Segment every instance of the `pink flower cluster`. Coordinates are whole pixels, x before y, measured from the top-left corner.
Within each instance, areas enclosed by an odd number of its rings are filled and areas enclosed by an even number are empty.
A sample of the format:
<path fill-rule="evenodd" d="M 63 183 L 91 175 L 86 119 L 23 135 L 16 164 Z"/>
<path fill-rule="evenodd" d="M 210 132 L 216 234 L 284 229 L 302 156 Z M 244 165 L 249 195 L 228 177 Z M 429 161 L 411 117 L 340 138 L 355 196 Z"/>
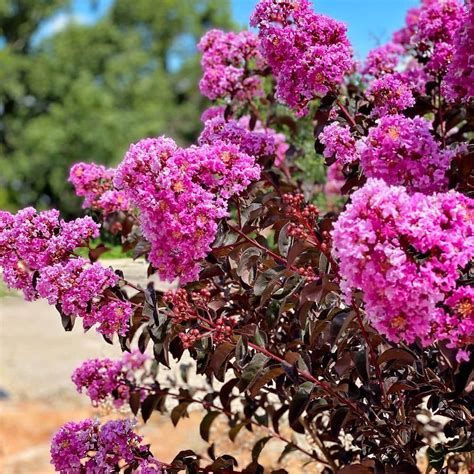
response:
<path fill-rule="evenodd" d="M 230 32 L 228 33 L 215 29 L 209 31 L 203 36 L 198 45 L 198 49 L 203 53 L 201 64 L 203 71 L 203 76 L 199 85 L 202 94 L 212 100 L 223 98 L 231 100 L 243 101 L 250 100 L 254 97 L 263 94 L 262 85 L 259 77 L 253 69 L 263 69 L 263 59 L 258 51 L 259 40 L 253 33 L 246 31 L 236 33 Z"/>
<path fill-rule="evenodd" d="M 367 316 L 375 328 L 394 342 L 402 340 L 411 343 L 418 339 L 424 344 L 429 344 L 435 335 L 433 330 L 439 335 L 443 334 L 443 329 L 436 329 L 437 324 L 447 330 L 446 321 L 442 319 L 441 304 L 457 304 L 448 298 L 456 288 L 459 268 L 463 268 L 474 255 L 474 201 L 456 192 L 434 194 L 429 196 L 417 193 L 410 196 L 403 187 L 388 186 L 383 180 L 369 179 L 365 186 L 352 195 L 352 201 L 338 219 L 332 233 L 335 249 L 335 255 L 339 260 L 342 279 L 341 287 L 349 303 L 354 288 L 362 290 Z"/>
<path fill-rule="evenodd" d="M 276 81 L 276 92 L 278 99 L 302 115 L 307 114 L 307 103 L 316 97 L 321 97 L 336 90 L 343 80 L 345 75 L 352 70 L 353 66 L 351 46 L 347 38 L 345 25 L 333 19 L 314 13 L 308 0 L 293 0 L 289 1 L 261 0 L 257 5 L 250 21 L 251 26 L 258 27 L 262 53 L 271 68 Z"/>
<path fill-rule="evenodd" d="M 110 269 L 106 269 L 97 263 L 91 264 L 86 259 L 74 257 L 73 251 L 90 239 L 98 236 L 98 225 L 89 216 L 66 223 L 59 218 L 59 212 L 55 210 L 39 212 L 32 208 L 26 208 L 13 215 L 7 212 L 0 212 L 0 265 L 3 269 L 3 278 L 8 287 L 21 290 L 27 300 L 33 300 L 39 297 L 46 298 L 50 304 L 59 305 L 63 314 L 70 316 L 79 316 L 83 318 L 83 325 L 87 329 L 97 324 L 97 330 L 104 335 L 111 337 L 115 331 L 125 335 L 132 309 L 130 303 L 119 300 L 112 300 L 103 297 L 104 290 L 117 284 L 119 277 Z"/>
<path fill-rule="evenodd" d="M 460 287 L 454 291 L 452 295 L 446 299 L 445 304 L 447 311 L 441 312 L 437 319 L 435 326 L 435 332 L 438 339 L 449 341 L 447 346 L 451 348 L 457 348 L 472 344 L 474 343 L 474 287 Z M 467 351 L 460 349 L 457 354 L 458 361 L 465 360 L 469 360 L 469 355 Z"/>
<path fill-rule="evenodd" d="M 468 2 L 468 11 L 464 19 L 454 37 L 455 45 L 454 55 L 443 82 L 443 94 L 451 102 L 459 101 L 466 102 L 472 101 L 474 97 L 474 58 L 473 54 L 474 48 L 474 6 L 473 2 Z"/>
<path fill-rule="evenodd" d="M 398 185 L 405 185 L 410 193 L 415 192 L 430 193 L 446 190 L 448 182 L 446 175 L 455 152 L 448 150 L 442 150 L 430 132 L 431 124 L 420 116 L 412 119 L 399 115 L 388 115 L 380 119 L 377 125 L 369 130 L 368 137 L 358 144 L 361 160 L 361 164 L 367 177 L 382 178 L 387 184 Z"/>
<path fill-rule="evenodd" d="M 68 261 L 43 268 L 37 283 L 37 291 L 40 296 L 48 300 L 51 305 L 60 305 L 63 314 L 71 316 L 78 316 L 83 318 L 83 323 L 85 330 L 97 324 L 97 331 L 111 338 L 115 332 L 124 336 L 129 327 L 129 321 L 132 314 L 132 307 L 128 301 L 103 297 L 105 290 L 117 284 L 120 278 L 111 268 L 106 268 L 98 263 L 91 264 L 87 259 L 77 258 Z"/>
<path fill-rule="evenodd" d="M 401 45 L 391 42 L 374 49 L 369 52 L 365 61 L 364 66 L 361 71 L 362 74 L 366 74 L 375 77 L 379 77 L 385 74 L 393 73 L 400 60 L 400 56 L 404 53 L 404 49 Z"/>
<path fill-rule="evenodd" d="M 404 46 L 407 50 L 414 49 L 415 53 L 426 63 L 427 69 L 433 73 L 444 73 L 452 59 L 457 32 L 465 20 L 464 15 L 465 10 L 460 0 L 423 0 L 420 8 L 409 9 L 406 18 L 406 26 L 394 34 L 393 41 Z"/>
<path fill-rule="evenodd" d="M 425 3 L 421 8 L 417 22 L 415 32 L 411 39 L 411 43 L 415 47 L 417 54 L 428 60 L 427 65 L 428 70 L 439 73 L 444 73 L 452 59 L 454 51 L 454 44 L 456 33 L 462 25 L 465 20 L 465 10 L 461 2 L 457 0 L 439 0 Z"/>
<path fill-rule="evenodd" d="M 250 116 L 244 116 L 237 120 L 232 119 L 226 120 L 223 113 L 218 115 L 211 110 L 212 119 L 204 120 L 204 129 L 199 138 L 199 145 L 212 144 L 219 141 L 238 146 L 242 152 L 254 157 L 259 158 L 270 156 L 275 156 L 275 165 L 280 166 L 283 162 L 289 146 L 286 142 L 286 138 L 284 134 L 278 133 L 270 127 L 264 127 L 260 121 L 256 122 L 253 130 L 250 130 Z"/>
<path fill-rule="evenodd" d="M 131 146 L 117 172 L 115 183 L 140 210 L 140 222 L 143 233 L 151 244 L 150 260 L 162 279 L 171 280 L 178 278 L 182 284 L 197 279 L 200 268 L 200 263 L 208 254 L 217 231 L 218 220 L 227 216 L 227 202 L 231 197 L 240 193 L 254 180 L 260 177 L 260 168 L 255 162 L 255 158 L 243 152 L 235 145 L 222 142 L 184 149 L 178 147 L 171 139 L 162 137 L 142 140 Z"/>
<path fill-rule="evenodd" d="M 372 112 L 372 117 L 380 117 L 389 114 L 395 114 L 407 108 L 412 107 L 415 103 L 415 99 L 410 85 L 401 74 L 397 73 L 386 74 L 375 80 L 371 83 L 367 91 L 367 95 L 374 101 L 374 108 Z"/>
<path fill-rule="evenodd" d="M 356 147 L 356 142 L 351 133 L 350 128 L 337 122 L 333 122 L 325 127 L 319 137 L 320 142 L 325 146 L 323 154 L 325 158 L 335 158 L 338 164 L 343 165 L 353 162 L 358 158 L 358 153 Z"/>
<path fill-rule="evenodd" d="M 59 212 L 55 210 L 39 212 L 30 207 L 20 210 L 15 216 L 5 211 L 0 211 L 0 265 L 3 269 L 3 277 L 7 287 L 22 290 L 27 300 L 32 300 L 38 297 L 33 284 L 35 273 L 50 265 L 61 262 L 66 261 L 74 250 L 90 239 L 98 236 L 98 227 L 92 219 L 87 217 L 68 222 L 63 221 L 59 216 Z"/>
<path fill-rule="evenodd" d="M 74 372 L 71 379 L 76 386 L 78 393 L 86 392 L 90 399 L 93 405 L 99 405 L 111 401 L 116 408 L 120 407 L 129 400 L 131 390 L 136 391 L 140 391 L 142 401 L 148 392 L 141 387 L 147 375 L 145 364 L 149 359 L 149 357 L 137 351 L 130 353 L 125 353 L 122 359 L 116 360 L 106 359 L 93 359 L 83 362 Z"/>
<path fill-rule="evenodd" d="M 106 214 L 121 211 L 127 211 L 129 208 L 129 204 L 123 193 L 120 192 L 113 188 L 113 180 L 116 170 L 92 163 L 77 163 L 70 170 L 69 180 L 74 186 L 77 195 L 85 198 L 82 208 L 91 208 L 96 210 L 100 210 Z"/>
<path fill-rule="evenodd" d="M 422 8 L 427 8 L 440 0 L 421 0 L 421 8 L 412 8 L 408 10 L 405 19 L 405 26 L 401 29 L 395 32 L 393 36 L 393 42 L 402 45 L 407 48 L 409 47 L 412 38 L 416 31 L 420 15 Z"/>
<path fill-rule="evenodd" d="M 119 472 L 124 465 L 130 466 L 134 472 L 143 473 L 162 473 L 162 466 L 152 455 L 147 445 L 142 444 L 143 438 L 134 432 L 134 423 L 130 420 L 111 420 L 101 426 L 98 421 L 87 419 L 79 422 L 69 422 L 59 429 L 53 437 L 51 448 L 51 462 L 54 466 L 56 471 L 65 474 L 82 472 L 91 473 L 98 473 Z"/>

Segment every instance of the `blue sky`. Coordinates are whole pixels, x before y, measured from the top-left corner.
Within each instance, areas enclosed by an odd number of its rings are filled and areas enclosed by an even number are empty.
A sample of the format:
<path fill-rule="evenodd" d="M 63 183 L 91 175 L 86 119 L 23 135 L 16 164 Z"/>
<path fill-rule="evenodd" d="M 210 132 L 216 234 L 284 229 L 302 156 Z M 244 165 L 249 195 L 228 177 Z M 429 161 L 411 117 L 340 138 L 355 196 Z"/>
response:
<path fill-rule="evenodd" d="M 317 12 L 323 13 L 344 22 L 348 25 L 348 34 L 358 58 L 363 58 L 371 48 L 388 40 L 393 32 L 403 26 L 406 9 L 419 5 L 419 0 L 315 0 L 314 4 Z M 42 35 L 60 30 L 71 18 L 75 21 L 82 23 L 91 23 L 106 12 L 114 0 L 96 0 L 97 8 L 92 9 L 90 0 L 75 0 L 73 11 L 59 15 L 44 26 Z M 237 22 L 246 26 L 251 13 L 258 0 L 231 0 L 234 17 Z"/>

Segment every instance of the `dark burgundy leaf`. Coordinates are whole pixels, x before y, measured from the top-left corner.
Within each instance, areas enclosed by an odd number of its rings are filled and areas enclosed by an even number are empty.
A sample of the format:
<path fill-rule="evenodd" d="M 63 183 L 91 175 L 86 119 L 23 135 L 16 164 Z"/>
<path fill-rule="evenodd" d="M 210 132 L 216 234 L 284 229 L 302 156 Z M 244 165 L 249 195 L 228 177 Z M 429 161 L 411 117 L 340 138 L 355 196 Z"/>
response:
<path fill-rule="evenodd" d="M 297 391 L 290 404 L 289 411 L 289 419 L 290 427 L 294 425 L 305 410 L 309 403 L 314 384 L 308 381 L 302 384 L 298 387 Z"/>
<path fill-rule="evenodd" d="M 204 441 L 209 442 L 210 429 L 213 422 L 220 414 L 220 412 L 218 411 L 210 411 L 205 415 L 200 424 L 200 434 Z"/>

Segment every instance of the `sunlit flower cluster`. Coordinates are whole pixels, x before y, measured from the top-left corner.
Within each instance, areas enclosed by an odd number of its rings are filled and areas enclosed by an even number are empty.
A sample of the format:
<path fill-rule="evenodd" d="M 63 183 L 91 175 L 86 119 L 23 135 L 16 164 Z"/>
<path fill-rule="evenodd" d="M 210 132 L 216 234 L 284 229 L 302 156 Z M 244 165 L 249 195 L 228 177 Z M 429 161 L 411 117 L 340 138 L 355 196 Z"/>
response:
<path fill-rule="evenodd" d="M 94 163 L 76 163 L 70 170 L 69 180 L 75 188 L 76 194 L 84 198 L 83 208 L 91 208 L 96 210 L 100 210 L 106 214 L 119 211 L 127 211 L 129 208 L 129 204 L 123 193 L 122 193 L 113 188 L 113 180 L 115 173 L 114 169 L 105 167 Z"/>
<path fill-rule="evenodd" d="M 454 43 L 455 49 L 452 61 L 448 68 L 448 71 L 444 79 L 443 88 L 444 95 L 449 101 L 454 102 L 458 100 L 465 102 L 471 101 L 474 97 L 474 58 L 473 54 L 474 48 L 474 6 L 473 2 L 468 2 L 468 10 L 464 19 L 454 37 Z"/>
<path fill-rule="evenodd" d="M 222 142 L 217 142 L 212 145 L 193 146 L 186 149 L 179 148 L 172 140 L 162 137 L 154 139 L 145 139 L 131 146 L 117 172 L 115 183 L 140 210 L 140 220 L 142 231 L 151 244 L 150 259 L 162 279 L 169 280 L 179 279 L 182 284 L 197 279 L 200 268 L 200 262 L 207 256 L 217 231 L 218 220 L 227 215 L 227 202 L 231 197 L 240 193 L 254 180 L 260 177 L 260 168 L 255 162 L 255 158 L 243 152 L 235 145 Z"/>
<path fill-rule="evenodd" d="M 362 74 L 367 74 L 376 77 L 389 73 L 393 73 L 400 60 L 400 56 L 404 53 L 404 49 L 401 45 L 391 42 L 374 49 L 369 52 L 365 61 L 364 66 L 361 70 Z"/>
<path fill-rule="evenodd" d="M 162 473 L 161 464 L 153 458 L 148 446 L 142 443 L 143 438 L 134 432 L 134 423 L 130 420 L 111 420 L 102 425 L 97 421 L 87 419 L 79 422 L 70 422 L 66 424 L 57 431 L 52 439 L 51 452 L 51 461 L 57 471 L 64 474 L 76 472 L 98 473 L 115 472 L 126 466 L 131 468 L 133 472 Z"/>
<path fill-rule="evenodd" d="M 220 141 L 238 146 L 242 152 L 254 157 L 259 158 L 269 156 L 275 156 L 275 165 L 279 167 L 284 160 L 286 152 L 289 148 L 284 134 L 278 133 L 273 129 L 269 127 L 264 127 L 262 123 L 257 120 L 254 125 L 253 129 L 250 129 L 250 116 L 244 116 L 237 120 L 231 119 L 225 121 L 224 114 L 215 115 L 211 118 L 204 121 L 204 129 L 199 138 L 199 142 L 201 145 L 214 143 Z"/>
<path fill-rule="evenodd" d="M 367 138 L 358 144 L 362 166 L 367 177 L 382 178 L 386 183 L 394 185 L 406 185 L 408 192 L 417 192 L 430 193 L 447 189 L 448 179 L 446 175 L 449 168 L 454 152 L 449 150 L 442 150 L 431 133 L 431 124 L 420 116 L 412 119 L 399 115 L 388 115 L 381 118 L 376 126 L 370 129 Z"/>
<path fill-rule="evenodd" d="M 199 42 L 198 49 L 203 53 L 201 64 L 203 71 L 203 76 L 199 85 L 202 94 L 212 100 L 223 98 L 240 101 L 250 100 L 254 97 L 262 94 L 262 84 L 259 76 L 253 72 L 254 68 L 258 70 L 263 68 L 263 60 L 258 49 L 259 40 L 253 33 L 246 31 L 237 33 L 231 32 L 227 33 L 217 29 L 213 29 L 206 33 Z"/>
<path fill-rule="evenodd" d="M 21 210 L 14 215 L 4 211 L 0 211 L 0 265 L 3 269 L 3 278 L 8 287 L 23 291 L 26 299 L 31 300 L 37 297 L 33 279 L 37 278 L 37 272 L 53 264 L 66 261 L 75 249 L 90 239 L 98 236 L 98 227 L 91 218 L 87 217 L 68 222 L 61 220 L 57 210 L 39 212 L 30 207 Z"/>
<path fill-rule="evenodd" d="M 85 392 L 95 406 L 111 401 L 116 408 L 123 406 L 123 404 L 129 401 L 131 390 L 139 393 L 142 400 L 146 397 L 147 392 L 142 386 L 148 374 L 145 365 L 149 357 L 137 351 L 130 353 L 125 353 L 121 359 L 113 360 L 107 358 L 103 359 L 91 359 L 84 362 L 75 370 L 72 376 L 72 380 L 76 387 L 79 393 Z"/>
<path fill-rule="evenodd" d="M 110 337 L 116 332 L 123 335 L 127 330 L 131 313 L 131 305 L 127 301 L 105 299 L 103 294 L 106 289 L 117 284 L 119 277 L 110 269 L 104 268 L 99 263 L 91 264 L 87 259 L 75 257 L 74 250 L 78 247 L 86 244 L 89 239 L 97 237 L 99 232 L 98 227 L 91 218 L 87 217 L 68 222 L 61 220 L 57 210 L 39 212 L 32 208 L 26 208 L 13 215 L 7 212 L 0 212 L 0 264 L 3 269 L 3 279 L 9 288 L 21 290 L 28 301 L 41 297 L 47 299 L 49 303 L 58 306 L 64 315 L 82 317 L 85 329 L 96 326 L 99 332 Z"/>
<path fill-rule="evenodd" d="M 428 2 L 421 8 L 414 35 L 412 36 L 411 41 L 419 55 L 428 59 L 427 66 L 428 70 L 435 72 L 445 72 L 447 67 L 453 58 L 455 37 L 464 20 L 465 9 L 459 0 L 440 0 L 438 1 Z"/>
<path fill-rule="evenodd" d="M 314 13 L 309 0 L 276 1 L 272 0 L 261 0 L 257 5 L 250 21 L 251 26 L 258 27 L 262 53 L 271 68 L 276 81 L 276 95 L 279 100 L 303 115 L 307 113 L 307 103 L 316 97 L 321 97 L 337 89 L 346 74 L 352 70 L 353 66 L 351 46 L 347 38 L 345 25 L 326 16 Z"/>
<path fill-rule="evenodd" d="M 126 333 L 132 312 L 132 308 L 129 302 L 118 299 L 112 299 L 103 296 L 106 289 L 115 286 L 119 280 L 118 275 L 110 268 L 106 268 L 98 263 L 91 264 L 88 260 L 81 258 L 75 258 L 68 261 L 43 268 L 37 281 L 37 290 L 39 295 L 53 305 L 60 305 L 62 313 L 69 316 L 78 316 L 83 318 L 83 324 L 86 329 L 96 325 L 99 332 L 110 337 L 116 332 L 122 335 Z"/>
<path fill-rule="evenodd" d="M 389 114 L 395 114 L 414 105 L 415 101 L 410 85 L 405 81 L 403 76 L 397 73 L 386 74 L 375 80 L 371 83 L 367 91 L 367 96 L 373 100 L 374 106 L 372 116 L 379 117 Z"/>
<path fill-rule="evenodd" d="M 319 139 L 324 146 L 323 156 L 327 158 L 335 158 L 340 165 L 344 165 L 352 162 L 358 158 L 358 153 L 356 147 L 356 140 L 354 139 L 348 126 L 333 121 L 331 124 L 326 126 L 319 137 Z"/>
<path fill-rule="evenodd" d="M 463 347 L 474 343 L 474 288 L 467 286 L 457 288 L 450 297 L 446 299 L 445 303 L 446 311 L 441 311 L 438 316 L 435 325 L 435 333 L 438 339 L 448 341 L 448 347 L 453 348 Z M 469 360 L 469 355 L 467 350 L 460 349 L 457 354 L 457 360 Z"/>
<path fill-rule="evenodd" d="M 417 339 L 427 345 L 433 338 L 432 328 L 442 312 L 439 306 L 445 302 L 449 305 L 449 295 L 455 290 L 459 276 L 458 270 L 466 265 L 474 254 L 474 201 L 456 192 L 434 194 L 429 196 L 418 193 L 409 196 L 404 187 L 389 186 L 383 180 L 369 179 L 365 186 L 353 194 L 351 203 L 336 222 L 333 232 L 335 255 L 339 260 L 343 291 L 349 304 L 354 289 L 362 290 L 367 316 L 375 328 L 394 342 L 402 340 L 411 343 Z"/>

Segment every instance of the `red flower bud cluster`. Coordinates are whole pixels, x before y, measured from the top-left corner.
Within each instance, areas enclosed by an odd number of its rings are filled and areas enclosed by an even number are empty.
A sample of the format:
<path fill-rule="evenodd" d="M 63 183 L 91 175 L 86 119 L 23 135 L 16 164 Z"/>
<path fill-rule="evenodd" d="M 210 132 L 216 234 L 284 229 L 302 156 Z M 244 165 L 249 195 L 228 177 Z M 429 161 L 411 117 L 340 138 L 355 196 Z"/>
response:
<path fill-rule="evenodd" d="M 175 291 L 169 291 L 164 294 L 163 299 L 164 302 L 172 307 L 172 310 L 170 314 L 177 324 L 191 319 L 195 319 L 197 315 L 195 310 L 188 300 L 188 294 L 184 288 L 181 288 Z"/>
<path fill-rule="evenodd" d="M 305 204 L 305 202 L 303 194 L 285 194 L 283 197 L 283 202 L 285 206 L 285 215 L 293 220 L 288 226 L 287 234 L 290 236 L 303 240 L 307 239 L 312 229 L 315 225 L 319 214 L 318 208 L 312 204 Z"/>
<path fill-rule="evenodd" d="M 185 333 L 180 333 L 179 336 L 184 348 L 187 349 L 192 348 L 195 344 L 197 340 L 201 337 L 200 331 L 197 329 L 193 329 Z"/>
<path fill-rule="evenodd" d="M 298 274 L 302 277 L 306 279 L 307 283 L 310 283 L 315 281 L 319 278 L 318 277 L 313 269 L 309 267 L 305 268 L 303 267 L 299 267 L 298 270 Z"/>
<path fill-rule="evenodd" d="M 211 297 L 211 293 L 207 288 L 203 288 L 197 291 L 194 291 L 191 293 L 191 297 L 193 301 L 196 306 L 204 307 L 205 308 L 209 302 L 209 301 Z"/>
<path fill-rule="evenodd" d="M 219 344 L 230 338 L 232 335 L 233 329 L 236 324 L 236 320 L 230 317 L 222 316 L 215 321 L 215 328 L 213 331 L 213 339 L 216 344 Z"/>

